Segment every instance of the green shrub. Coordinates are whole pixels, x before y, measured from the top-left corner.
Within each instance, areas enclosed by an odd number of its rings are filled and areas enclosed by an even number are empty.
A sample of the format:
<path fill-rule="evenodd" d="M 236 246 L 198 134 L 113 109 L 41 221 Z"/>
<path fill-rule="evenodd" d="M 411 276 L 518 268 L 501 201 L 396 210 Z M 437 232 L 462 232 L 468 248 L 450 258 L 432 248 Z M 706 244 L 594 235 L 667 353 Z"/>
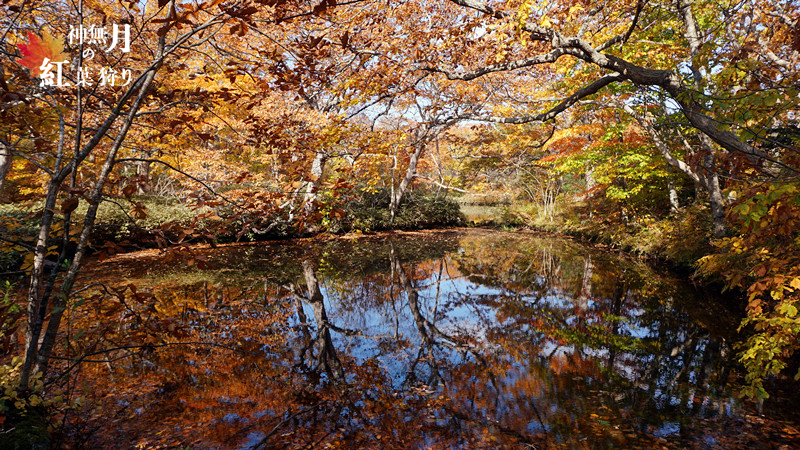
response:
<path fill-rule="evenodd" d="M 0 243 L 0 272 L 11 272 L 16 270 L 20 267 L 28 252 L 26 247 L 34 244 L 38 229 L 43 202 L 29 203 L 6 204 L 0 205 L 0 233 L 3 239 Z"/>
<path fill-rule="evenodd" d="M 63 402 L 62 398 L 46 399 L 43 394 L 43 383 L 39 372 L 32 377 L 29 389 L 24 391 L 19 389 L 20 375 L 22 359 L 16 356 L 9 365 L 0 365 L 0 433 L 3 437 L 0 441 L 0 449 L 17 449 L 48 448 L 50 440 L 49 424 L 47 419 L 49 410 L 57 404 Z"/>
<path fill-rule="evenodd" d="M 391 193 L 387 188 L 373 193 L 367 192 L 360 192 L 342 203 L 344 217 L 333 216 L 331 207 L 323 208 L 323 214 L 327 211 L 328 215 L 323 218 L 323 224 L 329 232 L 348 231 L 356 231 L 369 232 L 393 228 L 402 229 L 418 229 L 439 226 L 456 226 L 463 225 L 465 221 L 457 202 L 430 193 L 413 191 L 406 193 L 398 209 L 394 222 L 392 222 L 389 208 Z"/>

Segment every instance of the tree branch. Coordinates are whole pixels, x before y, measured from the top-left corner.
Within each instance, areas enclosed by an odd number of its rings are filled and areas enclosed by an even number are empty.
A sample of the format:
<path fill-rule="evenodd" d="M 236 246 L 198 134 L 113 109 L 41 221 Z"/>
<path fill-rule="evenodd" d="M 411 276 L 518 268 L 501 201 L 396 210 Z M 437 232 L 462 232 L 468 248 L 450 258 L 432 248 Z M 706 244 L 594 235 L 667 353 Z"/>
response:
<path fill-rule="evenodd" d="M 612 74 L 595 81 L 577 91 L 546 112 L 529 116 L 515 117 L 475 116 L 466 117 L 466 119 L 483 121 L 488 122 L 512 124 L 521 124 L 533 122 L 544 122 L 552 119 L 585 97 L 592 95 L 611 83 L 626 80 L 621 74 Z"/>
<path fill-rule="evenodd" d="M 680 75 L 671 70 L 651 69 L 639 66 L 616 56 L 603 53 L 594 48 L 586 41 L 578 37 L 564 37 L 554 29 L 542 26 L 529 21 L 522 27 L 524 31 L 531 33 L 531 38 L 536 41 L 548 42 L 553 47 L 553 51 L 560 50 L 565 54 L 571 55 L 581 60 L 612 72 L 616 72 L 626 79 L 639 86 L 656 86 L 662 88 L 681 107 L 682 111 L 692 125 L 721 147 L 729 151 L 764 158 L 763 152 L 744 142 L 734 133 L 720 127 L 717 121 L 705 114 L 703 106 L 694 98 L 697 93 L 689 89 L 684 83 Z M 509 14 L 492 8 L 476 0 L 449 0 L 456 4 L 479 11 L 496 18 L 508 18 Z M 500 120 L 501 123 L 526 123 L 526 121 L 510 120 Z"/>
<path fill-rule="evenodd" d="M 431 66 L 420 68 L 425 71 L 442 73 L 450 80 L 458 80 L 469 81 L 493 72 L 504 72 L 532 66 L 542 64 L 555 62 L 558 58 L 567 53 L 562 49 L 555 49 L 549 53 L 519 60 L 503 63 L 486 66 L 471 72 L 460 74 L 442 68 Z"/>

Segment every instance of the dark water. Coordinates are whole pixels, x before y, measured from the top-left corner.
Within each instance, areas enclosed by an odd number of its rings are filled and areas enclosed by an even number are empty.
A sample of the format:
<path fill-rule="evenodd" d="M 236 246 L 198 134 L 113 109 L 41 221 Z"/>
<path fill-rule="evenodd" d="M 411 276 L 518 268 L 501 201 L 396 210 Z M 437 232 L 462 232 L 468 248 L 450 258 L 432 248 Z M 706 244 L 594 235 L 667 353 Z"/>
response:
<path fill-rule="evenodd" d="M 729 383 L 737 316 L 693 288 L 687 281 L 655 272 L 643 263 L 588 249 L 572 242 L 527 234 L 472 230 L 319 241 L 292 241 L 211 249 L 187 249 L 164 255 L 132 255 L 97 264 L 88 277 L 117 285 L 117 290 L 89 296 L 72 318 L 75 329 L 85 328 L 66 353 L 101 348 L 110 349 L 84 367 L 75 389 L 84 393 L 85 409 L 74 417 L 72 434 L 86 446 L 187 446 L 203 448 L 590 448 L 716 447 L 735 439 L 742 412 Z M 115 314 L 116 319 L 93 325 L 92 314 Z"/>

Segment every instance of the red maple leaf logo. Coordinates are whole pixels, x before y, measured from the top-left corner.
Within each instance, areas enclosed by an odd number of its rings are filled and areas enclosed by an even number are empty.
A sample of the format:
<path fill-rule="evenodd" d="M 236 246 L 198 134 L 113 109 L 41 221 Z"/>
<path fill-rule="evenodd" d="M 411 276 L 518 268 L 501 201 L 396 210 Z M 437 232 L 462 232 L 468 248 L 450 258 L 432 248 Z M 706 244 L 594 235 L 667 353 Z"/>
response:
<path fill-rule="evenodd" d="M 46 58 L 51 62 L 58 62 L 67 61 L 68 57 L 63 51 L 64 47 L 63 41 L 53 38 L 49 31 L 44 31 L 42 40 L 32 32 L 28 33 L 29 44 L 16 44 L 24 57 L 16 62 L 31 69 L 33 76 L 38 76 L 42 73 L 41 66 Z"/>

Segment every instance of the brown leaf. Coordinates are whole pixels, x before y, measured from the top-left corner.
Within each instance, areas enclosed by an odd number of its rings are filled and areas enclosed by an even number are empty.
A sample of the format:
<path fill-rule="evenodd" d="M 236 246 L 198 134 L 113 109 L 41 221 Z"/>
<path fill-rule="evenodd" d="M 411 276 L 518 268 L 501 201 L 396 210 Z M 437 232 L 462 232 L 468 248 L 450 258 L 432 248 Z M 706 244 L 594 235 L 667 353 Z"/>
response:
<path fill-rule="evenodd" d="M 136 192 L 136 185 L 132 184 L 128 184 L 122 189 L 123 194 L 126 198 L 130 198 L 131 195 Z"/>
<path fill-rule="evenodd" d="M 794 28 L 795 28 L 794 33 L 794 38 L 792 44 L 792 50 L 800 52 L 800 17 L 796 22 Z"/>
<path fill-rule="evenodd" d="M 325 11 L 328 5 L 326 0 L 324 0 L 318 4 L 314 7 L 312 11 L 313 15 L 318 15 Z"/>
<path fill-rule="evenodd" d="M 63 214 L 68 214 L 75 210 L 79 203 L 79 197 L 71 197 L 63 201 L 61 206 L 61 210 Z"/>

